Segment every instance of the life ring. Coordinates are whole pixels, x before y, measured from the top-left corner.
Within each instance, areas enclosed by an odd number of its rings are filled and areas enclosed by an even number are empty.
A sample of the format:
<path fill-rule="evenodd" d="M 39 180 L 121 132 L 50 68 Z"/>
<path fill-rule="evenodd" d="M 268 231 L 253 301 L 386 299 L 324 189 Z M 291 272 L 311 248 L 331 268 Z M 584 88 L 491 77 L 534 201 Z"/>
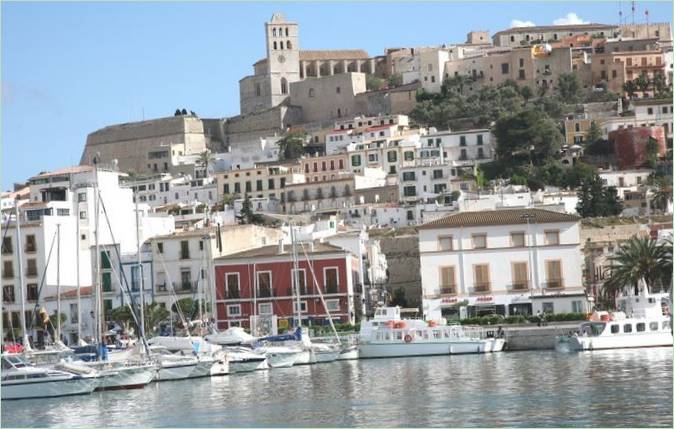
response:
<path fill-rule="evenodd" d="M 412 342 L 413 339 L 411 335 L 408 334 L 404 336 L 404 340 L 407 344 L 408 343 Z"/>

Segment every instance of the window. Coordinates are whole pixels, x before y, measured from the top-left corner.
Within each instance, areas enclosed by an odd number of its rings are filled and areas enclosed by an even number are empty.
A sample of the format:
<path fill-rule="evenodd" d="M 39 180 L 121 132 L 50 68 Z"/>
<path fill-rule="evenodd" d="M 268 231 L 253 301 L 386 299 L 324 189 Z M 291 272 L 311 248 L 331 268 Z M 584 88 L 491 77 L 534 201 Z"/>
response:
<path fill-rule="evenodd" d="M 157 246 L 158 253 L 163 254 L 164 252 L 164 250 L 163 243 L 158 241 Z"/>
<path fill-rule="evenodd" d="M 310 88 L 308 94 L 309 97 L 313 97 L 315 96 L 315 92 L 313 88 Z"/>
<path fill-rule="evenodd" d="M 571 304 L 572 304 L 572 312 L 577 313 L 585 312 L 583 310 L 582 301 L 578 300 L 574 300 Z"/>
<path fill-rule="evenodd" d="M 524 67 L 524 60 L 525 59 L 521 58 L 519 60 L 519 67 Z M 556 40 L 556 36 L 555 34 L 555 38 Z"/>
<path fill-rule="evenodd" d="M 624 324 L 623 327 L 623 332 L 626 333 L 631 333 L 632 331 L 632 325 L 630 324 Z"/>
<path fill-rule="evenodd" d="M 339 94 L 341 93 L 341 87 L 337 86 L 336 89 L 336 93 Z"/>
<path fill-rule="evenodd" d="M 412 172 L 403 172 L 403 181 L 414 181 L 416 180 L 416 176 L 414 171 L 410 171 Z"/>
<path fill-rule="evenodd" d="M 472 238 L 473 249 L 482 249 L 487 248 L 487 235 L 485 234 L 474 234 L 473 233 Z"/>
<path fill-rule="evenodd" d="M 376 153 L 371 153 L 369 154 L 368 155 L 368 162 L 377 162 L 378 160 L 378 154 Z"/>
<path fill-rule="evenodd" d="M 37 276 L 37 268 L 36 259 L 29 259 L 27 260 L 27 264 L 26 275 L 29 276 Z"/>
<path fill-rule="evenodd" d="M 558 245 L 559 243 L 559 231 L 557 230 L 552 230 L 548 231 L 545 231 L 545 244 L 548 245 Z"/>
<path fill-rule="evenodd" d="M 33 283 L 29 284 L 27 284 L 27 300 L 30 301 L 37 301 L 38 297 L 38 285 Z"/>
<path fill-rule="evenodd" d="M 307 311 L 307 305 L 306 301 L 301 301 L 300 304 L 300 313 L 306 313 Z M 297 301 L 294 301 L 293 299 L 293 312 L 296 313 L 297 311 Z"/>
<path fill-rule="evenodd" d="M 554 303 L 552 302 L 543 302 L 542 305 L 542 312 L 547 314 L 551 314 L 554 313 Z"/>
<path fill-rule="evenodd" d="M 325 289 L 327 294 L 334 293 L 339 293 L 338 286 L 338 280 L 339 278 L 338 273 L 338 269 L 335 267 L 324 268 L 325 282 Z"/>
<path fill-rule="evenodd" d="M 561 265 L 561 260 L 548 260 L 545 262 L 547 283 L 546 286 L 548 288 L 559 288 L 563 287 L 563 283 Z"/>
<path fill-rule="evenodd" d="M 105 272 L 101 274 L 101 280 L 104 293 L 105 292 L 111 292 L 112 290 L 111 272 Z"/>
<path fill-rule="evenodd" d="M 87 212 L 85 211 L 80 211 L 79 214 L 79 218 L 83 220 L 86 219 L 87 219 Z"/>
<path fill-rule="evenodd" d="M 414 159 L 414 152 L 412 151 L 408 151 L 404 152 L 404 160 L 407 161 L 413 161 Z"/>
<path fill-rule="evenodd" d="M 338 299 L 331 299 L 325 301 L 327 310 L 329 312 L 339 312 L 340 310 L 340 300 Z"/>
<path fill-rule="evenodd" d="M 451 236 L 442 236 L 438 237 L 438 246 L 439 250 L 444 251 L 453 250 L 453 237 Z"/>
<path fill-rule="evenodd" d="M 460 160 L 467 160 L 467 153 L 466 149 L 461 149 L 460 156 Z"/>
<path fill-rule="evenodd" d="M 282 77 L 281 82 L 281 94 L 287 94 L 288 92 L 288 84 L 286 79 Z"/>
<path fill-rule="evenodd" d="M 8 254 L 13 254 L 12 237 L 8 236 L 5 237 L 3 237 L 2 244 L 2 253 L 3 255 Z"/>
<path fill-rule="evenodd" d="M 474 292 L 478 293 L 483 292 L 490 292 L 490 287 L 489 264 L 478 264 L 473 266 L 474 270 Z"/>
<path fill-rule="evenodd" d="M 614 324 L 610 326 L 610 329 L 612 334 L 616 334 L 620 332 L 619 331 L 620 326 L 616 324 Z"/>
<path fill-rule="evenodd" d="M 405 186 L 403 189 L 403 195 L 406 197 L 411 197 L 416 196 L 416 187 L 414 186 Z"/>
<path fill-rule="evenodd" d="M 523 232 L 514 232 L 510 234 L 511 240 L 511 247 L 523 247 L 526 245 L 525 242 L 525 233 Z"/>
<path fill-rule="evenodd" d="M 460 136 L 460 146 L 466 146 L 466 136 Z"/>
<path fill-rule="evenodd" d="M 294 270 L 293 268 L 292 272 L 293 276 L 293 281 L 297 280 L 299 289 L 301 295 L 306 295 L 309 291 L 307 290 L 306 279 L 306 269 L 300 269 Z M 295 295 L 295 293 L 291 288 L 289 295 Z M 291 281 L 291 286 L 293 284 Z"/>
<path fill-rule="evenodd" d="M 263 189 L 263 181 L 261 180 L 257 180 L 256 183 L 256 191 L 262 191 Z"/>
<path fill-rule="evenodd" d="M 70 309 L 70 323 L 74 324 L 78 324 L 79 315 L 77 303 L 70 303 L 69 307 Z"/>
<path fill-rule="evenodd" d="M 273 307 L 272 303 L 261 303 L 259 304 L 258 305 L 258 313 L 261 315 L 273 315 Z"/>
<path fill-rule="evenodd" d="M 12 285 L 5 285 L 7 286 L 3 286 L 3 302 L 8 303 L 15 303 L 14 286 Z"/>
<path fill-rule="evenodd" d="M 529 277 L 528 262 L 512 262 L 512 272 L 513 290 L 525 290 L 529 288 Z"/>
<path fill-rule="evenodd" d="M 412 210 L 408 210 L 407 213 L 406 217 L 408 221 L 414 220 L 414 211 Z"/>
<path fill-rule="evenodd" d="M 433 179 L 439 179 L 443 178 L 443 170 L 433 170 Z"/>
<path fill-rule="evenodd" d="M 248 192 L 252 192 L 252 185 L 250 181 L 246 181 L 245 184 L 245 192 L 250 193 Z"/>
<path fill-rule="evenodd" d="M 258 297 L 273 297 L 272 286 L 272 282 L 271 271 L 261 271 L 257 273 L 257 277 Z"/>
<path fill-rule="evenodd" d="M 225 277 L 225 285 L 227 294 L 227 298 L 231 299 L 234 298 L 239 298 L 239 273 L 227 273 Z"/>
<path fill-rule="evenodd" d="M 508 74 L 509 72 L 509 64 L 507 63 L 503 63 L 502 62 L 501 67 L 502 74 Z"/>
<path fill-rule="evenodd" d="M 29 253 L 36 252 L 36 250 L 37 252 L 35 235 L 28 235 L 27 234 L 26 239 L 25 251 Z"/>
<path fill-rule="evenodd" d="M 646 329 L 645 323 L 641 322 L 636 324 L 636 331 L 639 332 L 644 332 Z"/>
<path fill-rule="evenodd" d="M 80 192 L 82 193 L 78 193 L 78 202 L 86 202 L 87 200 L 87 194 L 84 192 Z"/>
<path fill-rule="evenodd" d="M 647 113 L 648 115 L 652 115 L 653 113 L 653 109 L 654 108 L 651 107 L 647 108 Z"/>
<path fill-rule="evenodd" d="M 232 317 L 236 317 L 241 315 L 241 306 L 239 305 L 229 305 L 228 304 L 227 309 L 228 316 Z"/>
<path fill-rule="evenodd" d="M 395 151 L 391 151 L 387 152 L 387 158 L 388 162 L 396 162 L 397 160 L 397 152 Z"/>
<path fill-rule="evenodd" d="M 440 277 L 440 294 L 456 294 L 456 287 L 455 268 L 456 267 L 452 266 L 439 267 Z"/>
<path fill-rule="evenodd" d="M 352 166 L 357 167 L 361 165 L 361 156 L 359 155 L 352 155 L 351 158 L 351 162 Z"/>
<path fill-rule="evenodd" d="M 181 247 L 180 258 L 183 259 L 188 259 L 190 258 L 189 249 L 189 242 L 186 240 L 182 240 L 181 243 Z"/>
<path fill-rule="evenodd" d="M 189 268 L 183 268 L 185 269 L 181 269 L 181 289 L 184 290 L 192 290 L 191 269 Z"/>
<path fill-rule="evenodd" d="M 261 86 L 258 82 L 255 87 L 256 95 L 257 96 L 259 97 L 261 94 Z"/>

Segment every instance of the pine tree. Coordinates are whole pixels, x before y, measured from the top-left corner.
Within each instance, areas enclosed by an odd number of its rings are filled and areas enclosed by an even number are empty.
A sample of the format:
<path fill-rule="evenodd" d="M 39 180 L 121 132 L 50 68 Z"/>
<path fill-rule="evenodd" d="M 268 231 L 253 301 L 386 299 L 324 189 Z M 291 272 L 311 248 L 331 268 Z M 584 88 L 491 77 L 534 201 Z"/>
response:
<path fill-rule="evenodd" d="M 248 224 L 252 223 L 254 214 L 252 210 L 251 205 L 250 198 L 246 192 L 240 213 L 239 219 L 241 224 Z"/>

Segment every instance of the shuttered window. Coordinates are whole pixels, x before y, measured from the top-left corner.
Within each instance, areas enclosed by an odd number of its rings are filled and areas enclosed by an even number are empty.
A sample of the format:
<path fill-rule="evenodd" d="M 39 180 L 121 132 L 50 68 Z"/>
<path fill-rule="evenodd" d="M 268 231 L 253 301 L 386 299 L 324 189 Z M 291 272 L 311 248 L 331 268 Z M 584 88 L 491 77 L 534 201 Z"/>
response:
<path fill-rule="evenodd" d="M 440 294 L 456 294 L 455 270 L 455 266 L 447 266 L 445 267 L 440 267 Z"/>
<path fill-rule="evenodd" d="M 441 236 L 439 237 L 438 238 L 438 244 L 439 250 L 451 250 L 453 249 L 452 236 Z"/>
<path fill-rule="evenodd" d="M 479 249 L 486 248 L 487 246 L 487 235 L 485 234 L 474 234 L 472 235 L 473 247 L 475 249 Z"/>
<path fill-rule="evenodd" d="M 525 236 L 524 232 L 515 232 L 511 233 L 511 243 L 512 247 L 524 247 L 525 245 Z"/>
<path fill-rule="evenodd" d="M 512 270 L 513 290 L 524 290 L 528 289 L 529 285 L 528 278 L 528 266 L 527 262 L 514 262 L 512 265 Z"/>
<path fill-rule="evenodd" d="M 474 286 L 475 292 L 488 292 L 490 289 L 489 266 L 488 264 L 482 264 L 478 265 L 474 265 Z"/>
<path fill-rule="evenodd" d="M 559 288 L 563 286 L 563 283 L 561 267 L 561 260 L 549 260 L 545 262 L 546 266 L 546 274 L 547 282 L 546 287 L 551 288 Z"/>

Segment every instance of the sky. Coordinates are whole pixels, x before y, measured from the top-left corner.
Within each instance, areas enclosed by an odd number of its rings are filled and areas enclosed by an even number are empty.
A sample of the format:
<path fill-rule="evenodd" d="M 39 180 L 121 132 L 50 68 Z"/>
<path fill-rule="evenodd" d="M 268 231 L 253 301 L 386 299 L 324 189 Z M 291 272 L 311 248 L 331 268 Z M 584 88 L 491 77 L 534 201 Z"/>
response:
<path fill-rule="evenodd" d="M 386 47 L 435 45 L 463 42 L 469 30 L 488 30 L 492 33 L 519 25 L 544 25 L 587 22 L 618 23 L 620 6 L 625 17 L 630 14 L 630 2 L 617 0 L 605 2 L 513 2 L 383 3 L 309 2 L 201 3 L 2 3 L 1 62 L 2 106 L 2 189 L 6 190 L 40 172 L 78 164 L 88 134 L 107 125 L 170 116 L 178 107 L 193 110 L 201 117 L 228 117 L 239 113 L 238 80 L 252 73 L 252 64 L 264 56 L 264 24 L 277 10 L 299 24 L 301 49 L 364 49 L 371 55 L 381 55 Z M 643 2 L 637 4 L 636 22 L 644 22 L 644 10 L 648 9 L 651 22 L 671 22 L 672 2 Z"/>

